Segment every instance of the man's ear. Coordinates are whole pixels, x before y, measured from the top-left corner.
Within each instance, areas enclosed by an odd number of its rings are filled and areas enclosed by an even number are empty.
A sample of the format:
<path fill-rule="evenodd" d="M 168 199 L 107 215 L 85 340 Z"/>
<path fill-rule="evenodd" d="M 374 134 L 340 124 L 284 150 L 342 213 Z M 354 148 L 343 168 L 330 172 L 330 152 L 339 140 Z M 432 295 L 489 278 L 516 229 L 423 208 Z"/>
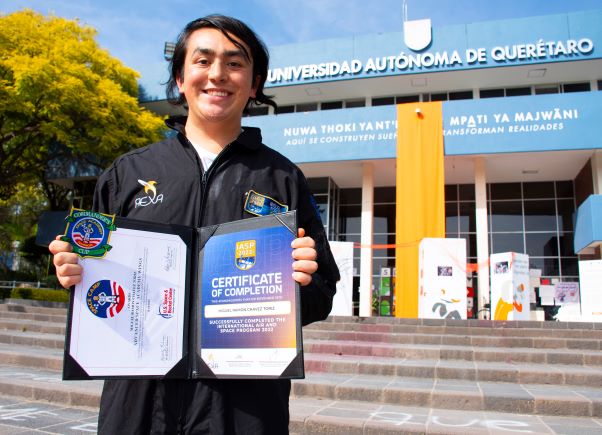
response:
<path fill-rule="evenodd" d="M 178 87 L 178 89 L 180 93 L 184 93 L 184 88 L 183 90 L 184 84 L 184 80 L 183 73 L 177 76 L 176 77 L 176 83 Z"/>
<path fill-rule="evenodd" d="M 256 93 L 260 83 L 261 79 L 261 75 L 257 75 L 255 78 L 254 82 L 252 87 L 250 96 L 253 98 L 256 98 Z"/>

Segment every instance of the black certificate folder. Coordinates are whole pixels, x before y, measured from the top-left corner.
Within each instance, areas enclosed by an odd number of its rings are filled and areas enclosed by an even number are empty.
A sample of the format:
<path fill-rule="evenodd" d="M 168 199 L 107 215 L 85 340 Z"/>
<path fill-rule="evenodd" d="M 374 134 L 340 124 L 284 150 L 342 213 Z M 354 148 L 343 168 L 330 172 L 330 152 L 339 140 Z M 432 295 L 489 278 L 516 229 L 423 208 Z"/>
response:
<path fill-rule="evenodd" d="M 106 241 L 108 247 L 103 258 L 86 257 L 79 260 L 84 269 L 82 282 L 72 289 L 68 315 L 63 374 L 63 379 L 120 378 L 187 378 L 189 370 L 189 341 L 188 334 L 191 276 L 188 270 L 193 262 L 192 254 L 196 236 L 195 229 L 182 226 L 155 224 L 116 217 Z M 67 235 L 79 240 L 78 230 L 85 234 L 77 225 L 75 229 L 67 229 Z M 95 216 L 78 226 L 84 228 L 100 226 L 94 222 Z"/>
<path fill-rule="evenodd" d="M 195 315 L 193 362 L 192 377 L 241 378 L 300 378 L 304 376 L 300 307 L 299 286 L 292 278 L 292 254 L 291 243 L 296 236 L 297 228 L 295 211 L 228 223 L 201 229 L 199 248 L 199 291 L 194 293 Z"/>
<path fill-rule="evenodd" d="M 85 255 L 79 260 L 84 268 L 83 281 L 72 290 L 68 319 L 63 379 L 157 378 L 298 378 L 303 376 L 303 367 L 299 289 L 292 277 L 291 243 L 296 233 L 295 212 L 249 219 L 205 228 L 157 224 L 119 218 L 106 227 L 102 249 L 80 249 L 83 253 L 103 251 L 94 257 Z M 69 224 L 65 233 L 81 247 L 97 243 L 96 227 L 102 227 L 93 217 L 83 223 Z"/>

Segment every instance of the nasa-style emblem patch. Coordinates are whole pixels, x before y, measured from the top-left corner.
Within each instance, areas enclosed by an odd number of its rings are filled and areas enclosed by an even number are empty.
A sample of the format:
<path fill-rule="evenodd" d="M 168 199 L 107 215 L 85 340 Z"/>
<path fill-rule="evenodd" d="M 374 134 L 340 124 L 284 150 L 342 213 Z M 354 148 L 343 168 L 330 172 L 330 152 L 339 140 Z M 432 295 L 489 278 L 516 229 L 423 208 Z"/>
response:
<path fill-rule="evenodd" d="M 89 257 L 100 258 L 104 257 L 111 247 L 108 243 L 111 231 L 117 230 L 114 224 L 114 215 L 109 215 L 73 208 L 70 214 L 66 219 L 68 221 L 65 233 L 60 239 L 69 242 L 73 247 L 73 251 L 82 258 Z"/>
<path fill-rule="evenodd" d="M 96 316 L 102 318 L 110 318 L 114 317 L 121 312 L 125 304 L 126 300 L 125 292 L 121 286 L 116 281 L 110 280 L 100 280 L 93 284 L 89 289 L 86 296 L 87 305 L 90 311 Z"/>

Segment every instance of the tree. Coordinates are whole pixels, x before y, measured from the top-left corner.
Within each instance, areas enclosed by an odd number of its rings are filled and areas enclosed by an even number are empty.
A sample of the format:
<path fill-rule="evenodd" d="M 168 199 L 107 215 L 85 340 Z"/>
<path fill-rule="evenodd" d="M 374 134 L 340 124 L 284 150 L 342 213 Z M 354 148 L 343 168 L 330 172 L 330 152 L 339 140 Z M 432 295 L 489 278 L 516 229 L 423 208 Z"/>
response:
<path fill-rule="evenodd" d="M 138 92 L 137 73 L 124 65 L 95 43 L 95 30 L 76 21 L 51 16 L 46 17 L 29 9 L 6 15 L 0 15 L 0 180 L 0 199 L 7 199 L 16 192 L 16 185 L 23 181 L 38 182 L 45 172 L 47 162 L 55 156 L 50 152 L 51 146 L 59 144 L 70 157 L 83 159 L 104 167 L 119 154 L 159 139 L 164 128 L 161 118 L 140 107 L 137 100 Z"/>

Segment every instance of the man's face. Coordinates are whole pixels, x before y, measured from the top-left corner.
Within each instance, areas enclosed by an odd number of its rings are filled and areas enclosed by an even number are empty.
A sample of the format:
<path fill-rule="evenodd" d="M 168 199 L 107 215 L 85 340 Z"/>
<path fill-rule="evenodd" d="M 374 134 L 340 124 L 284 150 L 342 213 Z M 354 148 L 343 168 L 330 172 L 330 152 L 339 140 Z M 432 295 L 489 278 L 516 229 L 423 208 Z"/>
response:
<path fill-rule="evenodd" d="M 215 123 L 226 128 L 239 129 L 242 113 L 250 97 L 255 97 L 257 80 L 253 79 L 253 70 L 252 59 L 247 59 L 242 51 L 217 29 L 209 28 L 203 28 L 192 33 L 188 39 L 186 56 L 182 76 L 176 79 L 180 93 L 184 94 L 189 107 L 189 121 L 201 126 L 205 123 Z M 238 39 L 232 37 L 239 42 L 250 52 L 247 46 Z"/>

